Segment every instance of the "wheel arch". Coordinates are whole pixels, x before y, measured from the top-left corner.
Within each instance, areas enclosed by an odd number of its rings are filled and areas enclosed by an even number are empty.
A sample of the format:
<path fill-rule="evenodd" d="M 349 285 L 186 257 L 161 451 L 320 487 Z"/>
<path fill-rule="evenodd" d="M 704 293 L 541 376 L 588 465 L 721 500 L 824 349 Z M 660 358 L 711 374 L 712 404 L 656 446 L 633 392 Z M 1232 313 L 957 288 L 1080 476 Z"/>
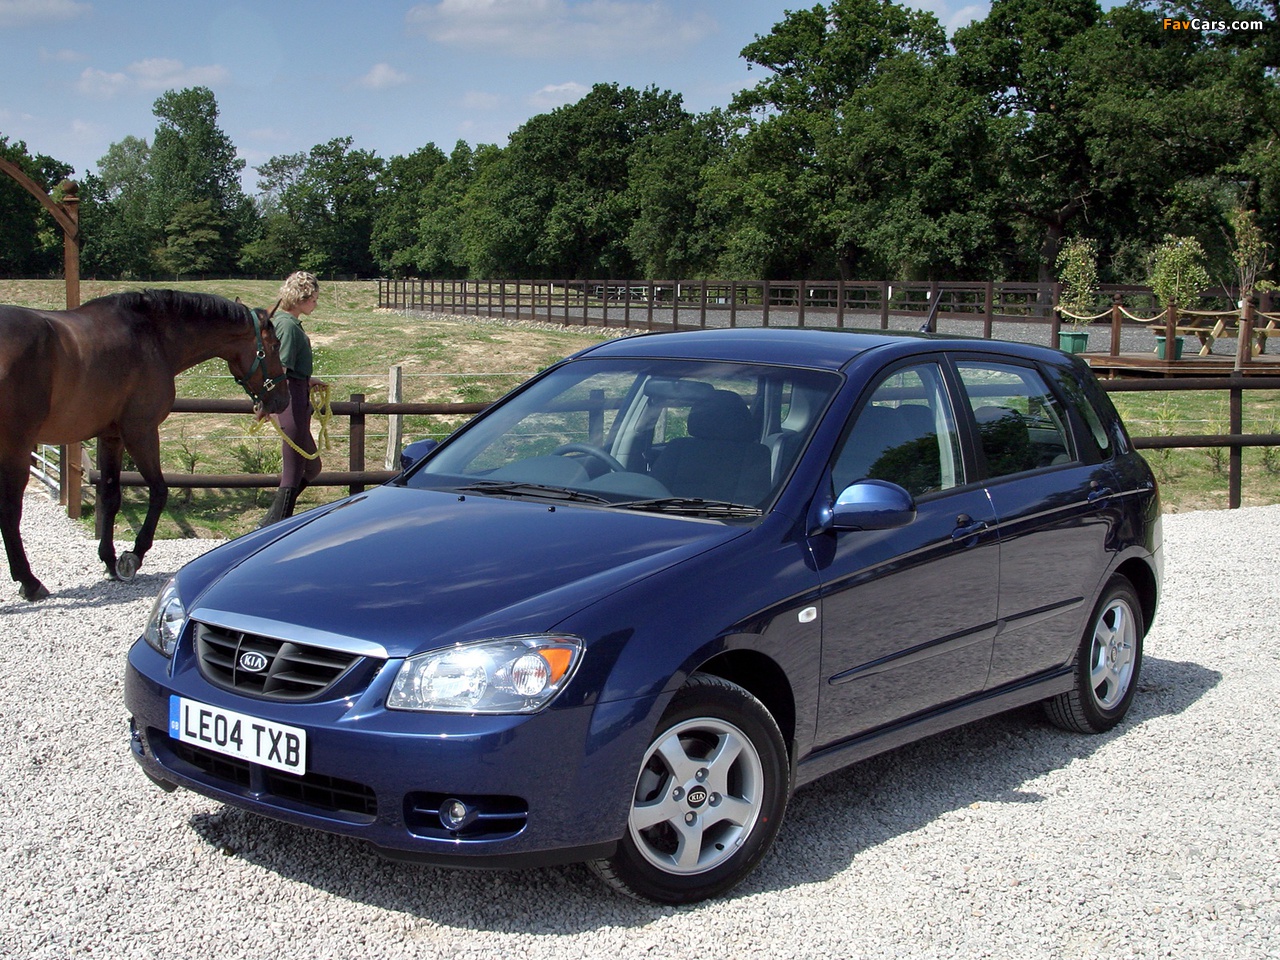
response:
<path fill-rule="evenodd" d="M 1149 631 L 1154 619 L 1158 603 L 1158 587 L 1155 573 L 1145 561 L 1139 558 L 1131 558 L 1118 566 L 1114 573 L 1124 576 L 1132 584 L 1141 604 L 1144 634 Z"/>
<path fill-rule="evenodd" d="M 784 671 L 778 663 L 763 653 L 752 650 L 733 650 L 720 653 L 697 668 L 698 673 L 714 675 L 742 687 L 759 700 L 772 716 L 782 735 L 792 760 L 795 752 L 796 711 L 794 694 Z"/>

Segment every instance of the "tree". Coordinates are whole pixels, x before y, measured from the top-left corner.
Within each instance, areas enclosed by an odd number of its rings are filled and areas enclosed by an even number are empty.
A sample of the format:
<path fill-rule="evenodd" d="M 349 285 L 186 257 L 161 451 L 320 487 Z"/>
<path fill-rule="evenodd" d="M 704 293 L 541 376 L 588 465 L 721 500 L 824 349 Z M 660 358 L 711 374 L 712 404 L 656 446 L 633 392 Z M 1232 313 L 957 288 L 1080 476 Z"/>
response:
<path fill-rule="evenodd" d="M 701 202 L 707 168 L 725 157 L 728 134 L 723 114 L 717 110 L 697 118 L 691 116 L 671 129 L 644 140 L 631 155 L 626 205 L 631 211 L 626 247 L 642 277 L 683 277 L 706 273 L 713 265 L 720 249 L 718 232 L 707 220 Z"/>
<path fill-rule="evenodd" d="M 742 118 L 743 134 L 707 178 L 707 204 L 725 224 L 726 247 L 720 266 L 730 274 L 776 276 L 839 273 L 844 276 L 976 271 L 983 267 L 992 229 L 981 152 L 989 141 L 974 97 L 959 87 L 948 68 L 945 32 L 932 14 L 911 10 L 887 0 L 837 0 L 829 5 L 795 12 L 742 51 L 743 57 L 773 74 L 735 97 L 730 107 Z"/>
<path fill-rule="evenodd" d="M 174 215 L 182 209 L 182 222 L 189 222 L 193 205 L 207 200 L 210 216 L 205 226 L 216 224 L 221 233 L 217 263 L 212 269 L 225 270 L 230 268 L 254 212 L 239 182 L 246 162 L 238 158 L 230 138 L 217 126 L 218 108 L 213 92 L 203 86 L 167 92 L 156 100 L 152 110 L 159 121 L 147 165 L 149 182 L 147 222 L 151 232 L 167 246 L 174 237 Z M 182 258 L 182 251 L 175 251 L 173 255 Z"/>
<path fill-rule="evenodd" d="M 599 83 L 578 102 L 534 117 L 513 133 L 499 159 L 473 184 L 472 222 L 485 221 L 495 230 L 491 240 L 472 247 L 472 265 L 481 269 L 573 277 L 633 275 L 637 267 L 626 244 L 635 212 L 627 199 L 632 155 L 648 140 L 689 121 L 678 95 L 649 88 L 643 91 Z"/>
<path fill-rule="evenodd" d="M 1210 280 L 1204 265 L 1204 252 L 1197 239 L 1168 234 L 1155 250 L 1149 282 L 1153 291 L 1162 304 L 1184 310 L 1192 305 L 1201 291 L 1209 286 Z"/>
<path fill-rule="evenodd" d="M 144 139 L 128 136 L 109 147 L 107 153 L 98 161 L 96 174 L 87 175 L 82 189 L 81 221 L 84 240 L 81 253 L 83 268 L 96 273 L 123 278 L 138 278 L 150 275 L 154 270 L 153 250 L 162 245 L 161 238 L 149 230 L 147 219 L 148 198 L 151 191 L 149 168 L 150 148 Z"/>
<path fill-rule="evenodd" d="M 261 240 L 246 251 L 248 259 L 256 263 L 272 263 L 272 253 L 264 247 L 271 241 L 297 248 L 296 259 L 287 269 L 302 269 L 327 274 L 370 275 L 377 271 L 371 248 L 379 191 L 379 182 L 386 165 L 370 151 L 352 149 L 351 137 L 341 137 L 313 147 L 308 153 L 274 157 L 257 170 L 262 175 L 267 227 Z"/>
<path fill-rule="evenodd" d="M 62 234 L 43 205 L 21 185 L 8 175 L 0 173 L 0 264 L 0 273 L 21 276 L 48 276 L 57 274 L 62 265 Z M 0 134 L 0 156 L 12 163 L 38 185 L 50 190 L 74 172 L 72 166 L 44 155 L 30 155 L 24 141 L 11 142 L 7 136 Z"/>
<path fill-rule="evenodd" d="M 198 274 L 203 275 L 215 271 L 227 262 L 226 223 L 213 208 L 212 201 L 206 199 L 185 203 L 173 212 L 166 231 L 166 242 L 158 257 L 160 266 L 175 276 Z"/>
<path fill-rule="evenodd" d="M 388 161 L 378 188 L 381 197 L 372 228 L 371 246 L 373 256 L 380 271 L 389 275 L 402 275 L 415 269 L 419 227 L 427 208 L 428 192 L 436 173 L 446 162 L 445 154 L 433 144 L 428 144 L 406 157 L 394 156 Z"/>

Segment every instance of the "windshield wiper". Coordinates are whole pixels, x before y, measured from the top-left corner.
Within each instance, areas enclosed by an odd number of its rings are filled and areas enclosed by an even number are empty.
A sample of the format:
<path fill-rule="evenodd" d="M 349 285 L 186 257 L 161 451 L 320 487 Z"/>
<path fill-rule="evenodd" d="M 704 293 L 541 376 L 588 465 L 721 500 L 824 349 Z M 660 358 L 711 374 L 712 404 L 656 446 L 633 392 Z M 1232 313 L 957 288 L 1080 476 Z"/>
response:
<path fill-rule="evenodd" d="M 718 517 L 751 518 L 762 516 L 763 511 L 757 507 L 725 501 L 683 497 L 666 497 L 623 502 L 615 505 L 620 508 L 695 516 Z"/>
<path fill-rule="evenodd" d="M 459 491 L 516 496 L 527 496 L 576 502 L 604 504 L 611 502 L 603 497 L 569 488 L 523 481 L 479 480 L 469 484 L 456 487 Z"/>

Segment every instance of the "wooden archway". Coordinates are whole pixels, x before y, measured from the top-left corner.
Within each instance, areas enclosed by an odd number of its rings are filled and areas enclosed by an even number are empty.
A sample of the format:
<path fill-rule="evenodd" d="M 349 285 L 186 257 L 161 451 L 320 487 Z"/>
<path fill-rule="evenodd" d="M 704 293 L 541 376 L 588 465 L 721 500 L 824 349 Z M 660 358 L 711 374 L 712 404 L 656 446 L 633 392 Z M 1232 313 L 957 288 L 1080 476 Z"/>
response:
<path fill-rule="evenodd" d="M 80 305 L 80 284 L 79 261 L 78 186 L 74 181 L 66 180 L 61 183 L 65 199 L 56 201 L 18 167 L 7 159 L 0 158 L 0 170 L 6 173 L 33 195 L 53 216 L 64 232 L 64 272 L 66 292 L 66 309 L 74 309 Z"/>

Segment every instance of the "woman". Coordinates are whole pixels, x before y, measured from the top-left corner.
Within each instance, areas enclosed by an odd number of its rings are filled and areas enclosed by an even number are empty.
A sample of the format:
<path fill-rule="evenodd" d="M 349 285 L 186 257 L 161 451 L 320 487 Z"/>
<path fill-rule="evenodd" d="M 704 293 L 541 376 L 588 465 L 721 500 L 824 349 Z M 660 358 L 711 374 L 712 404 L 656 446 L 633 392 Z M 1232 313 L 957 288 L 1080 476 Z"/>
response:
<path fill-rule="evenodd" d="M 312 377 L 313 365 L 311 342 L 302 325 L 303 318 L 310 315 L 317 305 L 319 284 L 315 275 L 300 271 L 288 276 L 280 290 L 280 302 L 272 323 L 280 344 L 279 355 L 286 372 L 290 398 L 289 406 L 278 417 L 279 426 L 287 438 L 282 444 L 282 462 L 281 481 L 274 500 L 260 526 L 266 526 L 292 515 L 298 494 L 320 473 L 321 463 L 310 427 L 310 387 L 325 385 Z M 294 445 L 307 455 L 300 454 Z"/>

